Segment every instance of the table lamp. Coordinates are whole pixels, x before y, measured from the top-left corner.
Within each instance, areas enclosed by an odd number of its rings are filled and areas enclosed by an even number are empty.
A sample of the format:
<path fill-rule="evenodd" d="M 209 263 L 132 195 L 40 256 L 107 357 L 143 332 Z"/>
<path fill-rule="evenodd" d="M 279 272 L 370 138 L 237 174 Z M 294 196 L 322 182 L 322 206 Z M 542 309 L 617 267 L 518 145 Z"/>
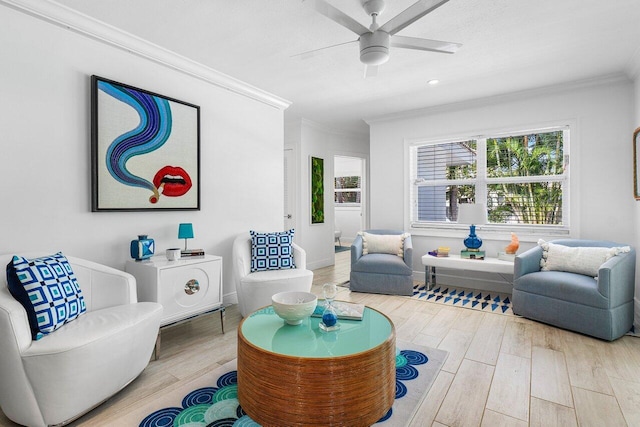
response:
<path fill-rule="evenodd" d="M 458 207 L 458 215 L 457 222 L 460 224 L 470 224 L 470 232 L 468 237 L 463 240 L 466 249 L 472 251 L 479 251 L 479 249 L 482 245 L 482 240 L 476 235 L 475 231 L 476 225 L 487 224 L 487 212 L 484 204 L 460 204 Z"/>
<path fill-rule="evenodd" d="M 194 238 L 194 235 L 192 223 L 181 223 L 180 225 L 179 223 L 178 238 L 181 239 L 185 239 L 185 247 L 184 249 L 186 252 L 187 248 L 187 239 L 192 238 Z"/>

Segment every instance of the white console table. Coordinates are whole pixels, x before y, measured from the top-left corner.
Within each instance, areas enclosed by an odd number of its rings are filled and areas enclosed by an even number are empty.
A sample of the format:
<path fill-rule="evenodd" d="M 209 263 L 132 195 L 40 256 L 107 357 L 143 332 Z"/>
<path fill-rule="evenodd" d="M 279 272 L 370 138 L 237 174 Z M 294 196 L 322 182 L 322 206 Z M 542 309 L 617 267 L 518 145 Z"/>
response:
<path fill-rule="evenodd" d="M 225 309 L 222 303 L 222 258 L 218 256 L 207 255 L 200 257 L 184 258 L 174 261 L 169 261 L 163 256 L 156 256 L 144 261 L 138 261 L 128 260 L 124 269 L 136 278 L 138 301 L 149 301 L 161 303 L 164 309 L 160 325 L 160 329 L 178 324 L 203 314 L 219 311 L 222 333 L 224 333 Z M 155 352 L 155 359 L 159 357 L 161 336 L 159 331 L 156 343 Z"/>
<path fill-rule="evenodd" d="M 487 257 L 483 260 L 470 259 L 466 259 L 454 254 L 447 257 L 437 257 L 427 254 L 422 257 L 422 263 L 425 267 L 425 282 L 427 289 L 431 289 L 431 286 L 436 284 L 436 267 L 465 270 L 487 272 L 501 274 L 513 274 L 514 270 L 514 263 L 510 261 L 506 261 Z"/>

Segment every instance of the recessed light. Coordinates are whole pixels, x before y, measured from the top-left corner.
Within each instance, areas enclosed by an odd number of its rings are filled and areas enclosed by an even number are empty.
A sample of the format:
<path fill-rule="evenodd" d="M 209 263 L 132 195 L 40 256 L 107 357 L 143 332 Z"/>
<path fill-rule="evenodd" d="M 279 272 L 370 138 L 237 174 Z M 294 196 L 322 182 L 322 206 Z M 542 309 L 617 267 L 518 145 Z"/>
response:
<path fill-rule="evenodd" d="M 437 79 L 433 79 L 426 82 L 430 85 L 437 85 L 439 82 L 439 80 Z"/>

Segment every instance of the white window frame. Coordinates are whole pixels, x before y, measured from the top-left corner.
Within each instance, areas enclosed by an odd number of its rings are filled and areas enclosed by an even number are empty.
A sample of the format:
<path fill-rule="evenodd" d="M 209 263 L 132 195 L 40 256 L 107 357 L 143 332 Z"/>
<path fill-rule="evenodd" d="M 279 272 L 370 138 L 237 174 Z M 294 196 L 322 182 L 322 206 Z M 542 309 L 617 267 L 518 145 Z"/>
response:
<path fill-rule="evenodd" d="M 354 188 L 335 188 L 335 179 L 343 177 L 341 176 L 339 177 L 334 177 L 334 200 L 335 206 L 346 207 L 357 207 L 361 206 L 362 202 L 362 181 L 363 177 L 359 175 L 359 181 L 360 187 Z M 339 193 L 342 192 L 353 192 L 360 193 L 360 202 L 335 202 L 335 193 Z M 358 175 L 353 175 L 356 176 Z"/>
<path fill-rule="evenodd" d="M 502 183 L 547 182 L 551 180 L 562 182 L 563 201 L 562 208 L 563 225 L 499 224 L 492 223 L 481 226 L 484 235 L 498 239 L 508 239 L 510 232 L 514 232 L 524 240 L 530 240 L 534 241 L 541 236 L 549 236 L 564 237 L 571 236 L 571 223 L 570 170 L 569 166 L 571 139 L 576 137 L 573 123 L 568 124 L 547 124 L 543 126 L 531 126 L 521 129 L 482 132 L 474 134 L 459 135 L 435 139 L 414 139 L 405 141 L 405 229 L 416 235 L 425 235 L 441 237 L 459 237 L 459 230 L 468 230 L 468 225 L 459 224 L 455 222 L 433 221 L 411 221 L 414 209 L 412 194 L 414 187 L 415 172 L 416 166 L 411 154 L 415 147 L 425 145 L 432 145 L 471 140 L 477 141 L 476 170 L 477 175 L 475 179 L 463 180 L 444 180 L 430 183 L 443 185 L 458 184 L 456 185 L 472 184 L 476 186 L 476 201 L 486 201 L 488 184 Z M 563 140 L 564 172 L 562 175 L 546 176 L 536 179 L 529 177 L 516 177 L 490 178 L 486 176 L 486 140 L 492 138 L 506 137 L 526 134 L 550 132 L 559 130 L 564 131 Z"/>

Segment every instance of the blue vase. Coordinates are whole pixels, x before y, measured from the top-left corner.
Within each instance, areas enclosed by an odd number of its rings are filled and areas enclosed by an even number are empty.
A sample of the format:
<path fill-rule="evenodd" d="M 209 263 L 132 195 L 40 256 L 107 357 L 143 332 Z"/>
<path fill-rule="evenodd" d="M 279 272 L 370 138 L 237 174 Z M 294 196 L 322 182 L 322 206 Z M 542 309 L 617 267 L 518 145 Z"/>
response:
<path fill-rule="evenodd" d="M 477 250 L 478 249 L 482 246 L 482 241 L 475 233 L 475 225 L 471 225 L 470 228 L 470 233 L 468 237 L 464 240 L 464 245 L 465 245 L 467 249 Z"/>
<path fill-rule="evenodd" d="M 132 240 L 130 246 L 130 253 L 131 257 L 137 261 L 145 260 L 153 256 L 155 249 L 155 245 L 154 240 L 150 238 L 146 235 L 139 235 L 137 240 Z"/>

